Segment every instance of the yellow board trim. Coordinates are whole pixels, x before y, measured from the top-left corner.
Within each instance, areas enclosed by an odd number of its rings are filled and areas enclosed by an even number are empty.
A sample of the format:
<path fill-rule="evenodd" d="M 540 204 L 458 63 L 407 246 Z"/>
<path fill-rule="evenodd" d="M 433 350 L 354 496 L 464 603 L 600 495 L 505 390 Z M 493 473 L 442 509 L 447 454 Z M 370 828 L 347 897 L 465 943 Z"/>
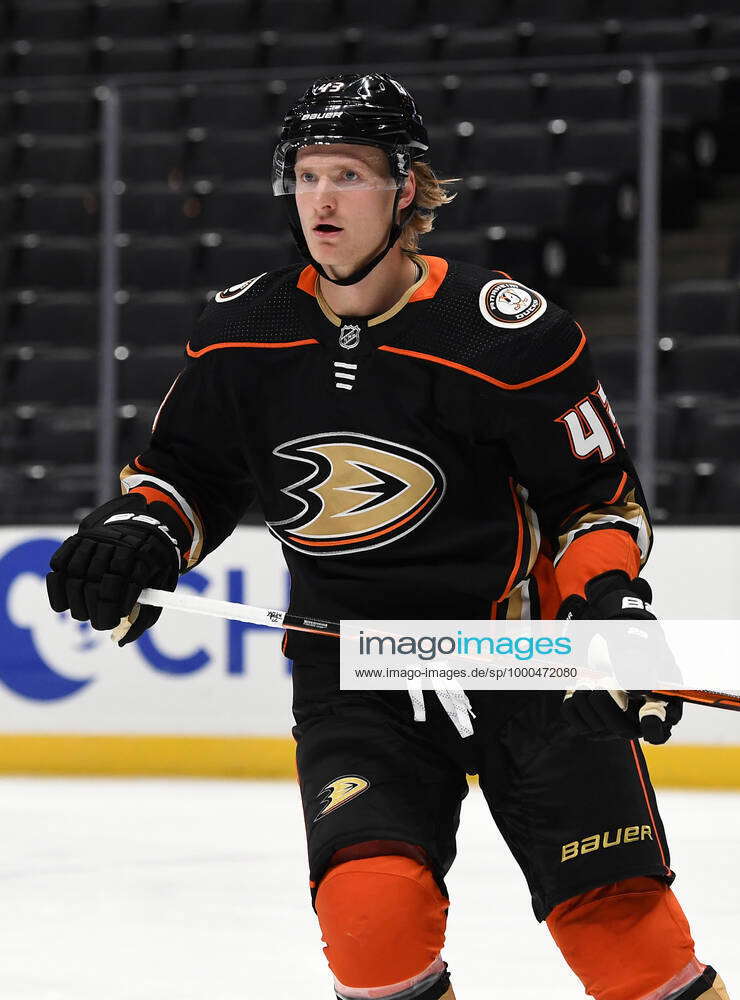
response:
<path fill-rule="evenodd" d="M 55 735 L 0 734 L 0 774 L 144 776 L 189 776 L 235 778 L 295 778 L 295 742 L 289 737 L 222 737 L 135 735 Z"/>
<path fill-rule="evenodd" d="M 294 740 L 288 737 L 228 737 L 136 735 L 70 735 L 0 734 L 0 774 L 143 776 L 182 776 L 273 779 L 296 777 Z M 654 747 L 643 745 L 653 783 L 658 787 L 740 789 L 740 746 L 670 745 Z"/>
<path fill-rule="evenodd" d="M 662 787 L 721 789 L 740 789 L 740 745 L 677 745 L 652 746 L 642 743 L 653 784 Z"/>

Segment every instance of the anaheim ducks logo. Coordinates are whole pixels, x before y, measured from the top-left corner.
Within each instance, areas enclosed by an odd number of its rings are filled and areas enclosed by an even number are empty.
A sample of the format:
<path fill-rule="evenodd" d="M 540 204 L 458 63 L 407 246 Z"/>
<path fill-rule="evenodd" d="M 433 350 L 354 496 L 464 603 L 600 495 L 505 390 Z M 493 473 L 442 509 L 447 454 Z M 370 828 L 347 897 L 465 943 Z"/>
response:
<path fill-rule="evenodd" d="M 346 432 L 329 432 L 309 436 L 279 445 L 273 452 L 277 457 L 311 465 L 309 474 L 281 491 L 301 504 L 299 513 L 283 521 L 268 522 L 269 529 L 287 545 L 300 551 L 322 556 L 362 551 L 391 543 L 416 528 L 438 505 L 445 493 L 446 481 L 441 468 L 427 456 L 416 450 L 374 437 Z"/>
<path fill-rule="evenodd" d="M 322 800 L 322 807 L 315 817 L 313 822 L 317 821 L 363 793 L 369 786 L 369 781 L 363 777 L 352 775 L 335 778 L 321 789 L 317 798 Z"/>

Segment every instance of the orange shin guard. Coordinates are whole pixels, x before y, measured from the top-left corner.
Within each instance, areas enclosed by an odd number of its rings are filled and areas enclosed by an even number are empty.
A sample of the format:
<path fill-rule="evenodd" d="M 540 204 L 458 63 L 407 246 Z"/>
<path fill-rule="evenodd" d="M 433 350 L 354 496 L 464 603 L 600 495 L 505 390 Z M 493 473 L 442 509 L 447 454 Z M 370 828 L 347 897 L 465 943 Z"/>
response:
<path fill-rule="evenodd" d="M 633 877 L 579 895 L 556 906 L 547 919 L 548 928 L 570 967 L 582 982 L 587 993 L 599 1000 L 640 1000 L 651 996 L 660 997 L 664 986 L 671 984 L 674 993 L 700 975 L 705 966 L 695 959 L 694 946 L 687 920 L 675 896 L 665 883 L 653 877 Z"/>
<path fill-rule="evenodd" d="M 316 897 L 316 909 L 322 932 L 327 960 L 338 984 L 368 996 L 384 996 L 410 988 L 422 979 L 444 970 L 440 955 L 444 940 L 448 900 L 444 897 L 428 867 L 406 856 L 388 855 L 347 861 L 331 868 L 321 880 Z"/>

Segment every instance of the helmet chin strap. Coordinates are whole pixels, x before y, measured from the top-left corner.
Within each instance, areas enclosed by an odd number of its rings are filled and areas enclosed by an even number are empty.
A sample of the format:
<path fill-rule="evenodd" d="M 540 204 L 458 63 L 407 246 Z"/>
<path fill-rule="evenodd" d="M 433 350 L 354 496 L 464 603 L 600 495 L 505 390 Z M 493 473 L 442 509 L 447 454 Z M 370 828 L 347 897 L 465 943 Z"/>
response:
<path fill-rule="evenodd" d="M 397 187 L 392 209 L 392 221 L 386 246 L 367 263 L 356 270 L 347 277 L 340 279 L 330 277 L 320 263 L 314 259 L 309 250 L 298 213 L 294 196 L 289 196 L 288 207 L 291 231 L 300 252 L 307 259 L 320 275 L 328 281 L 340 286 L 348 286 L 356 284 L 365 278 L 384 258 L 400 236 L 403 224 L 395 221 L 398 204 L 403 187 Z"/>

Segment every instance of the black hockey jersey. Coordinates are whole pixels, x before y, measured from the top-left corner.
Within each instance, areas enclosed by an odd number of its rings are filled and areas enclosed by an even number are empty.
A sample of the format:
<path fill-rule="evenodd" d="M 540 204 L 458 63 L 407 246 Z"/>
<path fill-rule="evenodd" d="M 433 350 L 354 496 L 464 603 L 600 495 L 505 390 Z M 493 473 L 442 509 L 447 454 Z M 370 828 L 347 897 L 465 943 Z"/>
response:
<path fill-rule="evenodd" d="M 160 408 L 149 447 L 122 472 L 122 485 L 174 510 L 187 570 L 225 540 L 256 496 L 269 529 L 281 542 L 291 576 L 291 611 L 320 618 L 487 618 L 511 611 L 543 545 L 557 562 L 584 539 L 605 530 L 644 561 L 650 546 L 650 529 L 636 476 L 604 392 L 593 371 L 583 331 L 565 311 L 503 273 L 441 258 L 415 255 L 422 276 L 390 310 L 376 317 L 336 316 L 323 299 L 314 268 L 295 266 L 260 275 L 217 294 L 205 309 L 187 349 L 187 363 Z M 307 662 L 336 658 L 336 639 L 290 632 L 285 654 Z"/>

